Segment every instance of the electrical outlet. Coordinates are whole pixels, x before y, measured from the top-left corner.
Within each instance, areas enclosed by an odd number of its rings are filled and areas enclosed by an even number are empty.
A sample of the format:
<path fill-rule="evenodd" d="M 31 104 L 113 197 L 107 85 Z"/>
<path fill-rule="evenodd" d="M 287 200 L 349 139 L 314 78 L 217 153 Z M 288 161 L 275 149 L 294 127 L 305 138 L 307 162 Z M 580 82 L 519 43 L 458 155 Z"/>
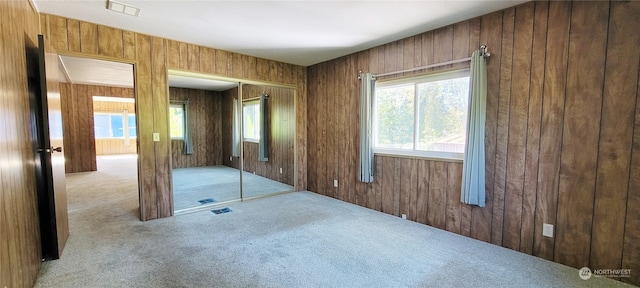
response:
<path fill-rule="evenodd" d="M 548 237 L 553 238 L 553 232 L 554 226 L 551 224 L 544 223 L 543 226 L 543 236 L 544 236 Z"/>
<path fill-rule="evenodd" d="M 280 174 L 284 173 L 283 172 L 283 169 L 281 167 L 280 169 Z"/>
<path fill-rule="evenodd" d="M 334 180 L 334 187 L 337 188 L 338 186 L 338 180 Z"/>
<path fill-rule="evenodd" d="M 232 162 L 233 161 L 233 157 L 231 155 L 229 158 L 230 162 Z"/>
<path fill-rule="evenodd" d="M 158 132 L 154 132 L 153 135 L 153 141 L 155 142 L 159 142 L 160 140 L 160 134 Z"/>
<path fill-rule="evenodd" d="M 401 215 L 402 219 L 406 220 L 407 218 L 406 214 L 403 214 Z"/>

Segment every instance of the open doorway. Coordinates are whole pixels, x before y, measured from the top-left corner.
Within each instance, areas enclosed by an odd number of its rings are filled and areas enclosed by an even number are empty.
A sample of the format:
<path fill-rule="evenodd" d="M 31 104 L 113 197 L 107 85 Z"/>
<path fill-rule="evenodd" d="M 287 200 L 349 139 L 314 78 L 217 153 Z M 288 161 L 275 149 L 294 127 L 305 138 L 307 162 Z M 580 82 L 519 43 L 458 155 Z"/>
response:
<path fill-rule="evenodd" d="M 65 150 L 65 167 L 67 182 L 69 214 L 90 209 L 100 211 L 99 204 L 118 198 L 126 198 L 131 200 L 131 206 L 125 207 L 117 213 L 127 213 L 139 219 L 137 145 L 137 124 L 134 85 L 134 72 L 132 64 L 69 56 L 60 56 L 60 93 L 62 105 L 62 116 Z M 111 193 L 95 193 L 93 187 L 111 187 Z"/>

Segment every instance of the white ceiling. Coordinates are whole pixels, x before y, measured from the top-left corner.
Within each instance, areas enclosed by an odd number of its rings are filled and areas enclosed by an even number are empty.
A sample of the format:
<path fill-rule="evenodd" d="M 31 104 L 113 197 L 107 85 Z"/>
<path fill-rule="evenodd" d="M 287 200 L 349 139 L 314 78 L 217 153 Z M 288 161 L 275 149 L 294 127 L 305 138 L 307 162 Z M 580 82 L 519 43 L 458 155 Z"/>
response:
<path fill-rule="evenodd" d="M 238 82 L 230 82 L 218 80 L 190 77 L 181 76 L 169 74 L 168 78 L 170 87 L 175 87 L 195 89 L 201 90 L 218 91 L 224 91 L 238 86 Z"/>
<path fill-rule="evenodd" d="M 68 83 L 77 84 L 95 85 L 133 88 L 134 81 L 133 66 L 129 64 L 107 61 L 93 59 L 68 56 L 59 56 L 60 60 L 60 64 L 59 81 Z M 168 78 L 170 87 L 176 87 L 215 91 L 224 91 L 238 86 L 238 82 L 227 81 L 194 76 L 175 75 L 170 72 Z"/>
<path fill-rule="evenodd" d="M 69 82 L 73 84 L 99 85 L 104 86 L 110 86 L 130 88 L 134 87 L 134 82 L 133 65 L 129 64 L 107 61 L 66 56 L 60 56 L 60 71 L 59 75 L 61 82 Z"/>
<path fill-rule="evenodd" d="M 107 10 L 106 0 L 33 0 L 40 12 L 52 14 L 167 38 L 298 65 L 307 66 L 373 47 L 423 32 L 523 3 L 528 0 L 494 1 L 490 0 L 444 1 L 417 0 L 411 1 L 374 1 L 370 0 L 352 1 L 272 1 L 268 0 L 256 1 L 183 1 L 117 0 L 142 9 L 138 17 L 131 16 Z"/>

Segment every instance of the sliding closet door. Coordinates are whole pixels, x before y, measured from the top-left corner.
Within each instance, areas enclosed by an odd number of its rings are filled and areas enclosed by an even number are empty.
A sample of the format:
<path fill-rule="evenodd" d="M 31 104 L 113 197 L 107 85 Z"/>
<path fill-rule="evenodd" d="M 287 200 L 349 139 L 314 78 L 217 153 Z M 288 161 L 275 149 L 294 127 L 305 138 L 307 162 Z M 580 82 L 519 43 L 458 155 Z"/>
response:
<path fill-rule="evenodd" d="M 232 156 L 233 120 L 234 95 L 238 93 L 237 82 L 214 81 L 203 78 L 196 78 L 179 77 L 172 75 L 170 70 L 169 82 L 170 106 L 169 110 L 171 142 L 173 191 L 174 195 L 174 208 L 176 212 L 196 210 L 212 207 L 226 202 L 240 200 L 240 170 L 239 157 Z"/>
<path fill-rule="evenodd" d="M 294 102 L 296 89 L 264 85 L 254 85 L 244 84 L 242 88 L 242 136 L 243 159 L 242 192 L 243 199 L 247 199 L 284 192 L 293 191 L 294 183 L 294 171 L 295 109 Z"/>

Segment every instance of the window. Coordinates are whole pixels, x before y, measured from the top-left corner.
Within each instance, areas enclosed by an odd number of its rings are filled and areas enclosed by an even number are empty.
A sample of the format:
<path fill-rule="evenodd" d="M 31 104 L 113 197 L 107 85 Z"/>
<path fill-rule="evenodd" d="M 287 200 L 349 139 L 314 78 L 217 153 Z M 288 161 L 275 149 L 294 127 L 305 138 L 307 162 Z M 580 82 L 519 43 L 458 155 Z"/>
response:
<path fill-rule="evenodd" d="M 253 101 L 249 102 L 243 103 L 243 135 L 244 141 L 255 142 L 259 142 L 260 138 L 260 121 L 259 123 L 260 115 L 260 106 L 259 101 Z"/>
<path fill-rule="evenodd" d="M 464 154 L 465 145 L 468 102 L 469 74 L 468 70 L 444 73 L 406 80 L 377 83 L 375 92 L 374 107 L 374 147 L 376 152 L 383 153 L 432 157 L 462 159 Z"/>
<path fill-rule="evenodd" d="M 126 122 L 124 121 L 125 113 L 94 113 L 94 124 L 95 138 L 125 138 L 125 132 L 127 137 L 136 137 L 136 124 L 135 115 L 128 114 Z M 126 123 L 127 128 L 126 133 L 124 127 Z"/>
<path fill-rule="evenodd" d="M 178 140 L 182 140 L 184 137 L 184 122 L 185 124 L 184 117 L 184 105 L 170 105 L 169 111 L 170 117 L 170 135 L 171 139 Z"/>

